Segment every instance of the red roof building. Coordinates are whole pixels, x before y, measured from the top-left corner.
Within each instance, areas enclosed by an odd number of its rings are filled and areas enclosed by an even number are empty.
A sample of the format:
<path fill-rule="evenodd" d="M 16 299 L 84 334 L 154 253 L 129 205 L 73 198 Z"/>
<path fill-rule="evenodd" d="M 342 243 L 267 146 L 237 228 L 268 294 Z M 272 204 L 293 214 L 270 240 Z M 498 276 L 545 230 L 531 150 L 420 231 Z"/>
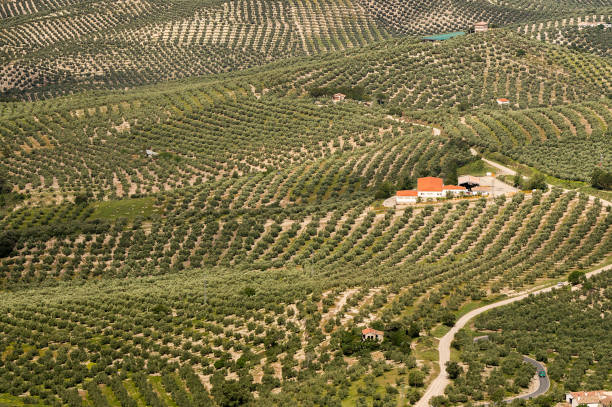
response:
<path fill-rule="evenodd" d="M 607 407 L 612 405 L 612 391 L 591 391 L 589 392 L 581 391 L 579 392 L 574 392 L 566 394 L 566 402 L 572 407 L 576 407 L 582 404 L 591 407 Z"/>
<path fill-rule="evenodd" d="M 382 341 L 384 338 L 384 332 L 380 331 L 370 328 L 366 328 L 362 330 L 362 339 L 363 341 L 368 340 L 373 340 Z"/>
<path fill-rule="evenodd" d="M 441 178 L 433 177 L 425 177 L 421 178 L 418 178 L 417 183 L 417 192 L 439 192 L 443 190 L 443 181 Z"/>
<path fill-rule="evenodd" d="M 443 198 L 447 194 L 458 195 L 469 191 L 463 186 L 449 185 L 445 186 L 443 183 L 443 179 L 436 177 L 423 177 L 417 179 L 417 190 L 405 190 L 397 191 L 396 196 L 396 204 L 416 203 L 417 198 Z"/>

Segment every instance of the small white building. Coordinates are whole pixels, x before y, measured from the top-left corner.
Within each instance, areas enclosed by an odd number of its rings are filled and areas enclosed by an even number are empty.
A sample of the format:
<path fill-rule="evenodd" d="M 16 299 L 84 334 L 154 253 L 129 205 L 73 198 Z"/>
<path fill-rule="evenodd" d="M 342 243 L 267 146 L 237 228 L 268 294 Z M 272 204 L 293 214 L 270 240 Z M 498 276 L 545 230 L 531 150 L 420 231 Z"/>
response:
<path fill-rule="evenodd" d="M 476 195 L 489 196 L 492 192 L 492 186 L 480 185 L 472 188 L 472 193 Z"/>
<path fill-rule="evenodd" d="M 451 194 L 453 196 L 457 196 L 465 194 L 468 192 L 466 187 L 461 186 L 449 185 L 445 185 L 444 184 L 443 189 L 445 195 Z"/>
<path fill-rule="evenodd" d="M 487 32 L 488 30 L 488 22 L 481 21 L 474 24 L 474 32 Z"/>
<path fill-rule="evenodd" d="M 153 151 L 154 150 L 147 149 L 146 151 L 146 155 L 149 157 L 154 157 L 158 155 L 158 153 Z"/>
<path fill-rule="evenodd" d="M 337 93 L 332 96 L 332 98 L 333 102 L 344 101 L 346 97 L 346 95 L 341 93 Z"/>
<path fill-rule="evenodd" d="M 362 341 L 371 340 L 375 340 L 381 342 L 383 341 L 384 337 L 384 332 L 372 329 L 373 328 L 367 328 L 362 330 Z"/>
<path fill-rule="evenodd" d="M 498 98 L 497 100 L 497 104 L 501 106 L 504 105 L 509 105 L 510 103 L 509 99 L 505 98 Z"/>
<path fill-rule="evenodd" d="M 572 407 L 577 407 L 582 404 L 584 404 L 588 407 L 608 407 L 612 406 L 612 391 L 584 391 L 580 392 L 574 392 L 566 394 L 566 402 Z"/>

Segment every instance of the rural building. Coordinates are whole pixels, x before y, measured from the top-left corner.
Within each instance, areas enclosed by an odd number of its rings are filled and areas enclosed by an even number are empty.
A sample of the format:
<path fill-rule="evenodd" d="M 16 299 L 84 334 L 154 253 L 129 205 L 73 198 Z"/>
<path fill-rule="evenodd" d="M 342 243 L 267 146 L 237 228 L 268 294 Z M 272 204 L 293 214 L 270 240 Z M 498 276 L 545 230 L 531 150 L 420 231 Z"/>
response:
<path fill-rule="evenodd" d="M 481 21 L 474 24 L 474 32 L 487 32 L 488 30 L 488 22 Z"/>
<path fill-rule="evenodd" d="M 442 179 L 437 177 L 424 177 L 417 180 L 417 190 L 405 190 L 397 191 L 396 196 L 396 204 L 403 204 L 416 202 L 418 198 L 424 199 L 433 198 L 443 198 L 449 194 L 455 196 L 469 192 L 464 186 L 444 185 Z"/>
<path fill-rule="evenodd" d="M 153 151 L 154 150 L 147 149 L 146 151 L 146 155 L 149 157 L 153 157 L 158 155 L 158 153 Z"/>
<path fill-rule="evenodd" d="M 433 177 L 425 177 L 417 179 L 417 186 L 418 196 L 422 198 L 439 198 L 444 196 L 443 187 L 443 181 L 441 178 Z"/>
<path fill-rule="evenodd" d="M 459 31 L 460 32 L 456 32 L 441 34 L 434 35 L 422 37 L 423 41 L 435 41 L 433 42 L 447 40 L 455 37 L 465 35 L 465 32 Z"/>
<path fill-rule="evenodd" d="M 446 195 L 451 194 L 455 196 L 459 195 L 463 193 L 468 193 L 467 188 L 466 188 L 462 186 L 448 185 L 443 186 L 443 190 Z"/>
<path fill-rule="evenodd" d="M 506 98 L 498 98 L 497 100 L 497 104 L 500 105 L 509 105 L 510 103 L 510 101 Z"/>
<path fill-rule="evenodd" d="M 579 407 L 577 406 L 583 404 L 589 407 L 608 407 L 612 406 L 612 391 L 593 391 L 587 392 L 583 391 L 581 392 L 574 392 L 566 394 L 566 402 L 569 406 L 574 407 Z"/>
<path fill-rule="evenodd" d="M 341 93 L 337 93 L 332 96 L 332 100 L 335 102 L 342 101 L 344 101 L 346 97 L 346 95 Z"/>
<path fill-rule="evenodd" d="M 492 192 L 492 187 L 490 186 L 475 186 L 477 187 L 473 187 L 471 190 L 474 195 L 480 195 L 487 196 L 491 194 Z"/>
<path fill-rule="evenodd" d="M 418 192 L 415 190 L 400 190 L 402 191 L 397 191 L 396 196 L 396 204 L 401 204 L 416 203 L 418 196 Z"/>
<path fill-rule="evenodd" d="M 376 340 L 380 342 L 383 341 L 384 337 L 384 332 L 372 329 L 373 328 L 367 328 L 362 330 L 362 341 L 371 340 Z"/>

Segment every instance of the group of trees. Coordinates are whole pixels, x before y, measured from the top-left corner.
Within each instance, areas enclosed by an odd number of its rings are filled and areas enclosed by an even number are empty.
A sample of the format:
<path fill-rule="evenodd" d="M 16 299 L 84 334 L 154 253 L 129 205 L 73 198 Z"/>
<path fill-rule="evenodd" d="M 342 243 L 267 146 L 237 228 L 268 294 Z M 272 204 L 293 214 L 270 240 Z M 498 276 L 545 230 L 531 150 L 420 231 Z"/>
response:
<path fill-rule="evenodd" d="M 591 179 L 591 185 L 595 188 L 605 190 L 612 190 L 612 172 L 604 170 L 600 168 L 596 168 L 593 172 Z"/>

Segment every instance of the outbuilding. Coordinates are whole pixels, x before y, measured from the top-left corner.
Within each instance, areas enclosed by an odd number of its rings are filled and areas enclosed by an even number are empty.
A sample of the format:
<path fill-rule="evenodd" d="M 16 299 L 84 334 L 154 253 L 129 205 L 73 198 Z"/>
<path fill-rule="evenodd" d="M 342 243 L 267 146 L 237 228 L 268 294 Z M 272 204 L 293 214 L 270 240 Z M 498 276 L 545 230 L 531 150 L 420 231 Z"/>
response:
<path fill-rule="evenodd" d="M 382 342 L 384 338 L 384 332 L 380 331 L 371 328 L 367 328 L 362 330 L 362 341 L 371 340 L 375 340 L 381 342 Z"/>
<path fill-rule="evenodd" d="M 342 101 L 344 101 L 346 97 L 346 95 L 341 93 L 337 93 L 332 96 L 332 100 L 335 102 Z"/>
<path fill-rule="evenodd" d="M 509 105 L 510 103 L 509 99 L 505 98 L 498 98 L 497 100 L 497 104 L 500 105 Z"/>
<path fill-rule="evenodd" d="M 487 32 L 488 30 L 488 22 L 481 21 L 474 24 L 474 32 Z"/>

